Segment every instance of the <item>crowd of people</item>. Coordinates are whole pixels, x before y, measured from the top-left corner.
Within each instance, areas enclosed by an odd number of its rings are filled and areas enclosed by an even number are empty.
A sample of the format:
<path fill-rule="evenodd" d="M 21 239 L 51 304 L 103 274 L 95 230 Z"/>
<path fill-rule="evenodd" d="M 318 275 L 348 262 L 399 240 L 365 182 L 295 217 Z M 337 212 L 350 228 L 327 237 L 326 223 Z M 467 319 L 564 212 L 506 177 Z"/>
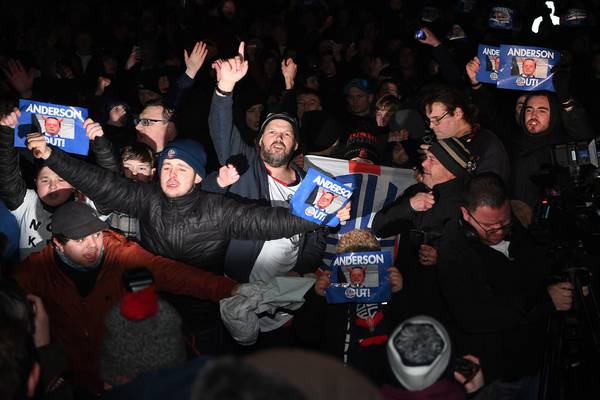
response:
<path fill-rule="evenodd" d="M 536 399 L 540 390 L 548 318 L 573 309 L 573 283 L 555 276 L 548 246 L 533 237 L 528 228 L 543 200 L 561 193 L 556 169 L 551 167 L 553 146 L 570 141 L 590 141 L 600 135 L 595 94 L 600 88 L 599 2 L 562 1 L 548 8 L 539 0 L 494 2 L 482 0 L 433 1 L 277 0 L 186 0 L 177 2 L 58 1 L 32 8 L 26 4 L 2 4 L 5 22 L 0 49 L 0 249 L 0 397 L 8 399 L 176 398 L 181 399 L 379 398 L 388 399 Z M 350 229 L 364 196 L 356 190 L 350 202 L 336 213 L 341 225 L 329 228 L 291 214 L 290 204 L 306 175 L 310 155 L 345 161 L 355 173 L 373 174 L 378 165 L 398 174 L 411 170 L 408 187 Z M 478 44 L 514 44 L 553 48 L 561 52 L 561 61 L 551 70 L 554 92 L 503 90 L 477 80 L 482 63 L 476 55 Z M 333 277 L 326 250 L 333 247 L 336 254 L 380 252 L 385 238 L 395 238 L 393 264 L 383 272 L 390 294 L 389 301 L 329 303 L 325 294 L 342 276 Z M 20 99 L 88 109 L 81 126 L 89 142 L 89 155 L 71 154 L 60 147 L 68 121 L 54 114 L 24 122 Z M 361 290 L 372 273 L 365 265 L 349 269 L 344 288 Z M 336 197 L 327 191 L 314 205 L 325 212 Z M 536 60 L 522 60 L 522 76 L 535 76 Z M 32 126 L 23 147 L 15 146 L 21 124 Z M 499 28 L 498 12 L 509 20 Z M 550 12 L 563 17 L 556 26 Z"/>

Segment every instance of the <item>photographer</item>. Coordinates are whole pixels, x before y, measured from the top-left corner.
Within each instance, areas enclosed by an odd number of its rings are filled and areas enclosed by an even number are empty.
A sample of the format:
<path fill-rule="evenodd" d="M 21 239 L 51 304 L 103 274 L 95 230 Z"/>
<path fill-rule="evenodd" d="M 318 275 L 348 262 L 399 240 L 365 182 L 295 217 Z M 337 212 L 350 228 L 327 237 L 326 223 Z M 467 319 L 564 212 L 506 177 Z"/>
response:
<path fill-rule="evenodd" d="M 477 354 L 485 371 L 489 394 L 505 391 L 512 394 L 525 393 L 524 398 L 536 399 L 538 372 L 541 366 L 544 343 L 546 317 L 554 310 L 570 310 L 572 302 L 572 285 L 566 281 L 547 286 L 549 267 L 544 250 L 536 246 L 527 231 L 511 213 L 511 205 L 501 178 L 491 172 L 475 176 L 466 184 L 460 218 L 447 223 L 439 246 L 438 269 L 440 286 L 449 311 L 450 323 L 459 353 Z"/>
<path fill-rule="evenodd" d="M 437 244 L 446 223 L 458 215 L 460 195 L 464 181 L 475 166 L 470 153 L 457 138 L 449 138 L 435 141 L 430 147 L 422 164 L 423 168 L 422 182 L 409 187 L 394 203 L 378 212 L 373 221 L 372 228 L 378 237 L 385 237 L 401 234 L 398 250 L 398 259 L 406 279 L 406 286 L 400 295 L 405 297 L 406 301 L 398 301 L 398 309 L 393 314 L 397 322 L 415 315 L 423 314 L 432 316 L 442 321 L 445 316 L 445 309 L 437 283 L 435 266 L 437 265 Z"/>

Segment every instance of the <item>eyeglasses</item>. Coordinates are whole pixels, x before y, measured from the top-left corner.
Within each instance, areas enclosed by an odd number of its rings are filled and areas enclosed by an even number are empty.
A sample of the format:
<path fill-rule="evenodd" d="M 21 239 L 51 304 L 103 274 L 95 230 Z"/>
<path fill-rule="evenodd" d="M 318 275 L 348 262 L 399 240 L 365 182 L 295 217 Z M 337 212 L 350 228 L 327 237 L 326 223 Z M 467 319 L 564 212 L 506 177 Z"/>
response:
<path fill-rule="evenodd" d="M 166 123 L 170 121 L 166 120 L 152 119 L 146 118 L 137 118 L 133 120 L 135 125 L 141 124 L 143 126 L 149 126 L 155 124 L 153 123 L 161 122 Z"/>
<path fill-rule="evenodd" d="M 441 116 L 439 117 L 433 117 L 429 118 L 429 120 L 430 124 L 439 125 L 442 119 L 449 114 L 449 111 L 448 111 Z"/>
<path fill-rule="evenodd" d="M 481 223 L 477 220 L 469 210 L 467 210 L 467 211 L 469 215 L 477 224 L 484 232 L 486 237 L 488 237 L 501 231 L 506 232 L 511 228 L 513 224 L 512 221 L 506 224 L 496 228 L 488 229 L 484 228 Z"/>

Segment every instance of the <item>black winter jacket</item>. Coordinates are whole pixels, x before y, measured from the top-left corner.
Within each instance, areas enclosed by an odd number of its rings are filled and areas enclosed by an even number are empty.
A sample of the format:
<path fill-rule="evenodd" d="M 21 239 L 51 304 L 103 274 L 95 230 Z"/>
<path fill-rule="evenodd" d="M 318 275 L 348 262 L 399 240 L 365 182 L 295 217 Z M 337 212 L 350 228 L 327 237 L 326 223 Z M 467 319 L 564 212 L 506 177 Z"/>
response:
<path fill-rule="evenodd" d="M 509 257 L 475 239 L 468 239 L 458 219 L 448 222 L 439 246 L 438 259 L 439 282 L 449 310 L 450 321 L 447 326 L 455 333 L 454 342 L 459 354 L 476 354 L 481 361 L 486 381 L 491 382 L 499 378 L 510 380 L 536 373 L 540 368 L 544 346 L 545 318 L 554 308 L 546 289 L 549 266 L 543 250 L 534 245 L 528 233 L 514 216 L 510 236 Z M 469 227 L 468 222 L 463 222 L 464 226 Z"/>
<path fill-rule="evenodd" d="M 142 245 L 153 253 L 189 264 L 217 274 L 223 274 L 223 258 L 230 238 L 242 239 L 272 240 L 318 229 L 318 225 L 293 216 L 285 208 L 244 204 L 217 194 L 205 192 L 197 188 L 179 198 L 168 198 L 157 184 L 135 182 L 96 166 L 75 159 L 54 148 L 46 163 L 49 167 L 75 187 L 104 207 L 138 218 L 142 237 Z M 218 318 L 218 307 L 208 302 L 180 300 L 178 309 L 185 319 L 192 320 L 191 324 L 196 326 L 207 319 L 214 323 Z M 197 305 L 190 315 L 188 311 L 192 303 Z M 181 308 L 185 302 L 188 310 Z"/>
<path fill-rule="evenodd" d="M 463 185 L 463 181 L 459 179 L 454 179 L 435 186 L 433 190 L 435 203 L 432 208 L 424 212 L 418 212 L 413 210 L 409 202 L 410 198 L 420 192 L 426 192 L 430 190 L 420 182 L 406 189 L 402 196 L 389 206 L 379 211 L 375 216 L 372 226 L 374 233 L 379 237 L 386 237 L 400 233 L 400 239 L 396 264 L 404 279 L 404 289 L 397 293 L 398 301 L 391 304 L 394 325 L 407 318 L 417 315 L 428 315 L 444 321 L 446 310 L 437 281 L 437 266 L 421 266 L 418 257 L 419 243 L 416 231 L 427 232 L 427 244 L 437 247 L 446 223 L 457 217 L 459 212 L 460 196 Z"/>

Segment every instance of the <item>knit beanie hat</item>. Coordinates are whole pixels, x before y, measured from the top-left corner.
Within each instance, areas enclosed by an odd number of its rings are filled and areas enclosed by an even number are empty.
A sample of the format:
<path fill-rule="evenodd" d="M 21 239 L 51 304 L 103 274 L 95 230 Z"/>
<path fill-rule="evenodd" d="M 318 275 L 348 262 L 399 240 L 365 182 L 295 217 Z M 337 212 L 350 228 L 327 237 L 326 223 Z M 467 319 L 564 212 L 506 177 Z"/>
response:
<path fill-rule="evenodd" d="M 105 334 L 100 356 L 100 372 L 103 380 L 113 386 L 125 383 L 124 378 L 131 379 L 141 374 L 173 367 L 185 361 L 186 357 L 185 345 L 181 329 L 182 322 L 177 312 L 172 306 L 158 298 L 153 285 L 142 290 L 126 294 L 120 302 L 113 306 L 106 316 L 105 321 Z"/>
<path fill-rule="evenodd" d="M 350 160 L 357 157 L 370 160 L 375 164 L 379 164 L 380 157 L 376 146 L 377 140 L 373 134 L 366 132 L 355 132 L 350 134 L 347 141 L 344 155 L 344 159 Z"/>
<path fill-rule="evenodd" d="M 297 119 L 289 114 L 284 112 L 280 113 L 271 113 L 267 115 L 267 116 L 261 125 L 259 131 L 259 137 L 262 137 L 264 130 L 269 122 L 279 119 L 284 120 L 288 122 L 292 125 L 295 140 L 298 144 L 300 141 L 300 134 Z"/>
<path fill-rule="evenodd" d="M 452 137 L 435 141 L 431 145 L 429 150 L 448 171 L 458 178 L 466 178 L 475 170 L 476 166 L 475 159 L 470 152 L 459 139 Z"/>
<path fill-rule="evenodd" d="M 407 389 L 411 391 L 423 390 L 435 383 L 445 372 L 451 356 L 451 341 L 448 333 L 440 322 L 428 316 L 416 316 L 402 322 L 391 335 L 387 343 L 387 354 L 390 367 L 398 381 Z"/>
<path fill-rule="evenodd" d="M 206 177 L 206 168 L 207 156 L 203 146 L 197 141 L 189 139 L 177 139 L 166 146 L 161 153 L 157 164 L 159 175 L 165 159 L 179 159 L 186 162 L 191 167 L 195 170 L 197 174 L 204 178 Z"/>
<path fill-rule="evenodd" d="M 325 150 L 332 146 L 340 137 L 343 131 L 343 127 L 339 120 L 329 113 L 321 110 L 315 110 L 313 111 L 305 111 L 302 117 L 301 134 L 308 154 Z"/>

